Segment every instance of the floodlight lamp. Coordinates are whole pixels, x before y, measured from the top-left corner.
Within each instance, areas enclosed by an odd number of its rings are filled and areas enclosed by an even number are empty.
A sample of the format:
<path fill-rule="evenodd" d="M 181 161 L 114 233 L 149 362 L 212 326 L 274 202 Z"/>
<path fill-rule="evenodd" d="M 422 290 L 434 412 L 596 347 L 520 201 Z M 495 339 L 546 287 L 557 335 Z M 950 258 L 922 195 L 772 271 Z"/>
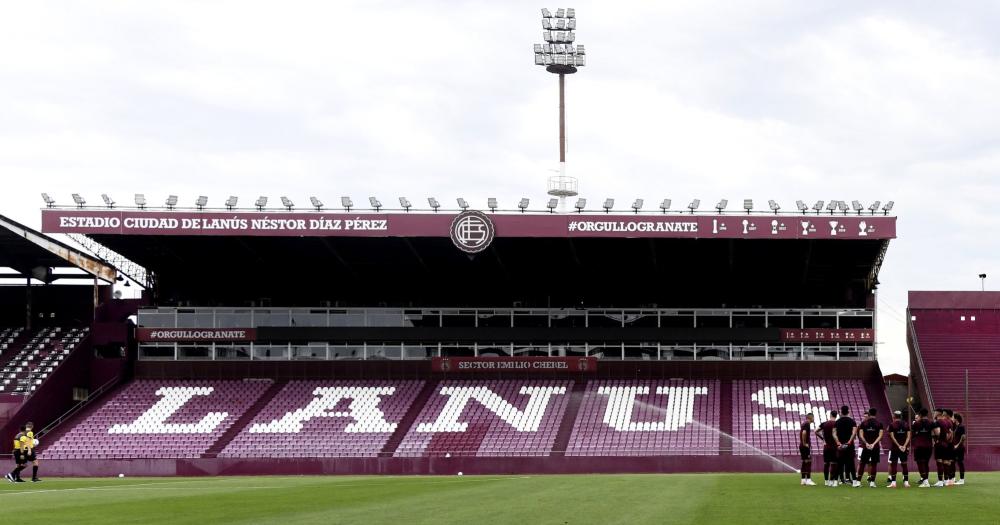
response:
<path fill-rule="evenodd" d="M 860 215 L 863 210 L 864 210 L 864 206 L 858 201 L 856 200 L 852 200 L 852 208 Z"/>
<path fill-rule="evenodd" d="M 228 210 L 233 210 L 236 206 L 238 201 L 238 197 L 236 196 L 229 196 L 227 200 L 225 201 L 225 205 Z"/>
<path fill-rule="evenodd" d="M 565 9 L 563 8 L 557 8 L 555 15 L 556 18 L 564 18 L 565 16 Z"/>
<path fill-rule="evenodd" d="M 869 206 L 868 210 L 873 214 L 878 211 L 881 205 L 881 201 L 874 201 L 874 203 Z"/>
<path fill-rule="evenodd" d="M 769 208 L 777 214 L 780 209 L 780 206 L 776 201 L 772 200 L 768 200 Z"/>
<path fill-rule="evenodd" d="M 518 203 L 518 207 L 522 213 L 528 208 L 529 204 L 529 199 L 527 198 L 521 198 Z"/>
<path fill-rule="evenodd" d="M 86 202 L 84 198 L 79 194 L 73 192 L 72 197 L 73 201 L 76 203 L 78 208 L 82 208 L 85 206 Z"/>
<path fill-rule="evenodd" d="M 846 214 L 849 208 L 848 207 L 846 202 L 844 201 L 839 201 L 839 204 L 838 204 L 840 211 L 844 212 Z"/>
<path fill-rule="evenodd" d="M 692 214 L 696 209 L 700 208 L 700 199 L 695 199 L 690 202 L 688 206 L 688 207 Z"/>
<path fill-rule="evenodd" d="M 821 212 L 824 208 L 824 201 L 822 200 L 818 200 L 813 207 L 813 208 L 817 213 L 817 214 Z"/>
<path fill-rule="evenodd" d="M 578 198 L 574 206 L 578 213 L 582 213 L 582 212 L 586 206 L 587 202 L 587 198 Z"/>
<path fill-rule="evenodd" d="M 437 199 L 433 197 L 429 197 L 428 199 L 428 203 L 432 209 L 436 212 L 437 212 L 440 207 L 440 203 Z"/>
<path fill-rule="evenodd" d="M 204 209 L 207 204 L 207 196 L 199 196 L 196 200 L 195 204 L 198 209 L 200 210 Z"/>
<path fill-rule="evenodd" d="M 664 214 L 668 211 L 671 205 L 671 199 L 663 199 L 663 200 L 660 204 L 660 208 Z"/>
<path fill-rule="evenodd" d="M 575 30 L 576 28 L 576 20 L 574 17 L 573 19 L 568 19 L 566 25 L 567 29 L 571 30 Z"/>
<path fill-rule="evenodd" d="M 583 55 L 576 55 L 574 58 L 575 65 L 579 67 L 587 66 L 586 65 L 586 57 Z"/>
<path fill-rule="evenodd" d="M 555 209 L 558 205 L 558 199 L 556 198 L 550 198 L 547 203 L 547 208 L 549 209 L 550 213 L 554 213 Z"/>
<path fill-rule="evenodd" d="M 409 212 L 412 205 L 409 200 L 405 197 L 399 197 L 399 202 L 401 207 L 407 212 Z"/>
<path fill-rule="evenodd" d="M 545 56 L 541 54 L 536 54 L 534 60 L 535 65 L 545 65 Z"/>
<path fill-rule="evenodd" d="M 178 202 L 178 197 L 175 195 L 169 195 L 165 203 L 167 208 L 170 209 L 174 209 Z"/>
<path fill-rule="evenodd" d="M 382 206 L 381 202 L 374 196 L 370 196 L 369 199 L 370 206 L 376 211 L 380 211 L 380 210 Z"/>
<path fill-rule="evenodd" d="M 801 200 L 796 200 L 796 208 L 804 214 L 808 211 L 809 207 Z"/>
<path fill-rule="evenodd" d="M 571 19 L 575 18 L 575 9 L 573 8 L 567 8 L 566 11 L 566 17 Z"/>
<path fill-rule="evenodd" d="M 281 196 L 280 199 L 282 203 L 282 204 L 288 211 L 292 211 L 294 206 L 294 204 L 290 199 L 285 196 Z"/>
<path fill-rule="evenodd" d="M 894 205 L 894 201 L 888 201 L 884 207 L 882 208 L 885 215 L 887 215 L 892 209 Z"/>
<path fill-rule="evenodd" d="M 321 211 L 324 205 L 322 201 L 316 197 L 314 196 L 310 196 L 310 202 L 312 206 L 317 210 L 315 211 Z"/>
<path fill-rule="evenodd" d="M 341 198 L 341 202 L 342 206 L 345 210 L 349 212 L 353 206 L 353 204 L 352 199 L 348 196 L 342 196 Z"/>
<path fill-rule="evenodd" d="M 614 206 L 615 200 L 612 198 L 607 198 L 604 202 L 602 207 L 604 208 L 606 213 L 610 213 L 609 212 Z"/>
<path fill-rule="evenodd" d="M 550 18 L 553 16 L 550 10 L 546 8 L 542 8 L 541 10 L 543 19 L 544 18 Z"/>
<path fill-rule="evenodd" d="M 456 201 L 460 209 L 464 211 L 468 209 L 469 205 L 467 201 L 463 198 L 457 198 Z"/>
<path fill-rule="evenodd" d="M 632 208 L 637 214 L 642 207 L 643 207 L 644 201 L 644 200 L 640 198 L 636 198 L 632 204 Z"/>
<path fill-rule="evenodd" d="M 585 46 L 581 44 L 582 45 L 577 45 L 575 46 L 575 50 L 577 55 L 585 55 Z"/>
<path fill-rule="evenodd" d="M 46 204 L 46 206 L 50 208 L 54 206 L 56 201 L 52 198 L 46 193 L 41 193 L 43 200 Z"/>
<path fill-rule="evenodd" d="M 717 204 L 715 207 L 717 211 L 721 212 L 727 208 L 728 204 L 728 200 L 726 199 L 721 199 Z"/>
<path fill-rule="evenodd" d="M 257 200 L 255 202 L 255 206 L 258 210 L 259 211 L 263 211 L 266 206 L 268 201 L 268 197 L 266 196 L 259 196 Z"/>
<path fill-rule="evenodd" d="M 548 30 L 552 29 L 551 19 L 547 18 L 543 18 L 542 21 L 542 25 L 543 29 Z"/>
<path fill-rule="evenodd" d="M 543 52 L 543 48 L 542 44 L 534 44 L 533 49 L 534 49 L 534 53 L 539 54 Z"/>
<path fill-rule="evenodd" d="M 101 194 L 101 196 L 103 201 L 108 208 L 114 208 L 115 201 L 108 195 L 108 194 L 105 193 Z"/>
<path fill-rule="evenodd" d="M 147 204 L 146 198 L 144 194 L 134 194 L 134 202 L 136 206 L 140 209 L 144 209 Z"/>
<path fill-rule="evenodd" d="M 491 211 L 495 212 L 498 207 L 498 203 L 496 198 L 491 197 L 489 198 L 488 199 L 488 207 L 489 207 Z"/>

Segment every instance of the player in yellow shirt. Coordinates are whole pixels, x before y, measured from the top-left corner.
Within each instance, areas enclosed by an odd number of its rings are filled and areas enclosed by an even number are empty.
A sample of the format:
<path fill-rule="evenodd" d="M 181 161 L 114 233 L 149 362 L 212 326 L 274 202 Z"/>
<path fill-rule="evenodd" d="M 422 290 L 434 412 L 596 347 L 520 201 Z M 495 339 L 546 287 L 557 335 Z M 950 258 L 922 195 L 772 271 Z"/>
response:
<path fill-rule="evenodd" d="M 28 422 L 25 426 L 24 438 L 22 449 L 25 461 L 25 466 L 28 461 L 32 462 L 32 482 L 38 482 L 42 481 L 37 477 L 39 465 L 35 450 L 39 442 L 33 431 L 33 422 Z"/>

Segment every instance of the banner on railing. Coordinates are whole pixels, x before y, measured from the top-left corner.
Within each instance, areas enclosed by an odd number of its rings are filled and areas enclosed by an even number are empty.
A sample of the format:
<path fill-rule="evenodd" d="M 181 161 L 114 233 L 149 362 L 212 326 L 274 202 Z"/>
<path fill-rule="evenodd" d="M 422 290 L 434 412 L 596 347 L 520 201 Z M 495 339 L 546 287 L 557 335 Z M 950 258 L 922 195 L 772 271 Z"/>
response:
<path fill-rule="evenodd" d="M 780 340 L 786 342 L 833 342 L 856 343 L 872 343 L 875 339 L 875 331 L 872 329 L 840 329 L 818 328 L 808 328 L 804 329 L 780 329 Z"/>
<path fill-rule="evenodd" d="M 247 342 L 256 340 L 256 330 L 252 328 L 137 328 L 136 337 L 139 342 L 215 342 L 220 341 Z"/>
<path fill-rule="evenodd" d="M 437 357 L 432 359 L 432 370 L 436 372 L 453 373 L 474 372 L 497 373 L 516 373 L 520 372 L 541 373 L 591 373 L 596 371 L 598 361 L 596 357 Z"/>

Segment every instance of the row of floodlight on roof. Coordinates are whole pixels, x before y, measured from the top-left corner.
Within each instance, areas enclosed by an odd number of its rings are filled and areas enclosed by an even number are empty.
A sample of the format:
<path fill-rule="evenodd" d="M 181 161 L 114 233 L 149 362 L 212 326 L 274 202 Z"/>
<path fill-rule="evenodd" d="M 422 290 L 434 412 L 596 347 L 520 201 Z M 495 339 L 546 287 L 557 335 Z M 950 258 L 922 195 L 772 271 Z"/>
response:
<path fill-rule="evenodd" d="M 575 19 L 575 8 L 557 8 L 554 12 L 546 8 L 542 8 L 541 11 L 543 19 L 553 19 L 551 18 L 560 19 Z"/>
<path fill-rule="evenodd" d="M 839 212 L 845 214 L 852 210 L 860 215 L 867 211 L 872 215 L 880 212 L 886 216 L 892 209 L 895 201 L 889 201 L 883 205 L 881 201 L 875 201 L 867 206 L 856 200 L 851 201 L 850 207 L 843 200 L 818 201 L 811 207 L 801 200 L 796 200 L 796 209 L 803 214 L 812 211 L 820 215 L 824 210 L 832 214 Z M 254 202 L 254 207 L 260 211 L 266 210 L 269 198 L 261 195 Z M 232 210 L 237 208 L 239 197 L 230 195 L 224 202 L 225 209 Z M 144 194 L 135 194 L 134 199 L 135 206 L 140 209 L 147 208 L 147 200 Z M 340 201 L 341 207 L 346 211 L 351 211 L 355 206 L 350 196 L 343 196 Z M 166 209 L 175 209 L 180 201 L 176 195 L 169 195 L 165 202 Z M 606 198 L 600 207 L 609 214 L 615 207 L 615 198 Z M 645 202 L 643 198 L 637 198 L 631 203 L 631 208 L 636 214 L 643 210 Z M 377 197 L 371 195 L 368 202 L 373 211 L 381 211 L 383 205 Z M 208 206 L 208 196 L 198 196 L 194 203 L 194 207 L 200 210 Z M 285 196 L 280 196 L 281 206 L 289 211 L 295 210 L 295 203 Z M 326 207 L 318 197 L 310 196 L 310 205 L 317 211 L 321 211 Z M 409 213 L 413 205 L 407 197 L 398 197 L 400 208 Z M 715 206 L 716 211 L 724 214 L 730 205 L 728 199 L 721 199 Z M 554 213 L 559 206 L 559 198 L 550 198 L 546 204 L 547 211 Z M 575 210 L 580 214 L 587 208 L 587 198 L 579 198 L 574 205 Z M 74 193 L 71 197 L 78 208 L 84 208 L 87 202 L 80 194 Z M 671 210 L 672 200 L 668 198 L 661 201 L 658 206 L 663 214 Z M 685 208 L 692 214 L 701 207 L 701 199 L 694 199 Z M 753 199 L 744 199 L 742 210 L 749 214 L 755 210 Z M 430 197 L 426 201 L 435 213 L 443 207 L 435 197 Z M 102 194 L 101 198 L 107 208 L 114 209 L 117 203 L 107 194 Z M 523 213 L 529 208 L 530 200 L 522 197 L 517 204 L 517 208 Z M 499 209 L 498 199 L 492 197 L 487 199 L 487 207 L 494 212 Z M 774 200 L 768 200 L 768 209 L 776 214 L 780 212 L 781 206 Z M 464 211 L 470 208 L 469 202 L 463 198 L 456 198 L 458 208 Z M 57 202 L 46 193 L 42 193 L 42 198 L 48 207 L 54 207 Z"/>

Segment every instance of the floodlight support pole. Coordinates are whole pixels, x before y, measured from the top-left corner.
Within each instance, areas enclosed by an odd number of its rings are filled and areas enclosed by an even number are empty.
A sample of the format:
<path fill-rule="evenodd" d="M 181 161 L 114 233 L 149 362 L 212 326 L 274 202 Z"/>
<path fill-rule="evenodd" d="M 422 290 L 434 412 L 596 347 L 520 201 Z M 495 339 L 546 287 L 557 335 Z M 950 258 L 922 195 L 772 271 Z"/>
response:
<path fill-rule="evenodd" d="M 560 157 L 561 168 L 564 172 L 564 166 L 566 161 L 565 156 L 566 137 L 565 136 L 565 74 L 559 72 L 559 135 Z"/>

